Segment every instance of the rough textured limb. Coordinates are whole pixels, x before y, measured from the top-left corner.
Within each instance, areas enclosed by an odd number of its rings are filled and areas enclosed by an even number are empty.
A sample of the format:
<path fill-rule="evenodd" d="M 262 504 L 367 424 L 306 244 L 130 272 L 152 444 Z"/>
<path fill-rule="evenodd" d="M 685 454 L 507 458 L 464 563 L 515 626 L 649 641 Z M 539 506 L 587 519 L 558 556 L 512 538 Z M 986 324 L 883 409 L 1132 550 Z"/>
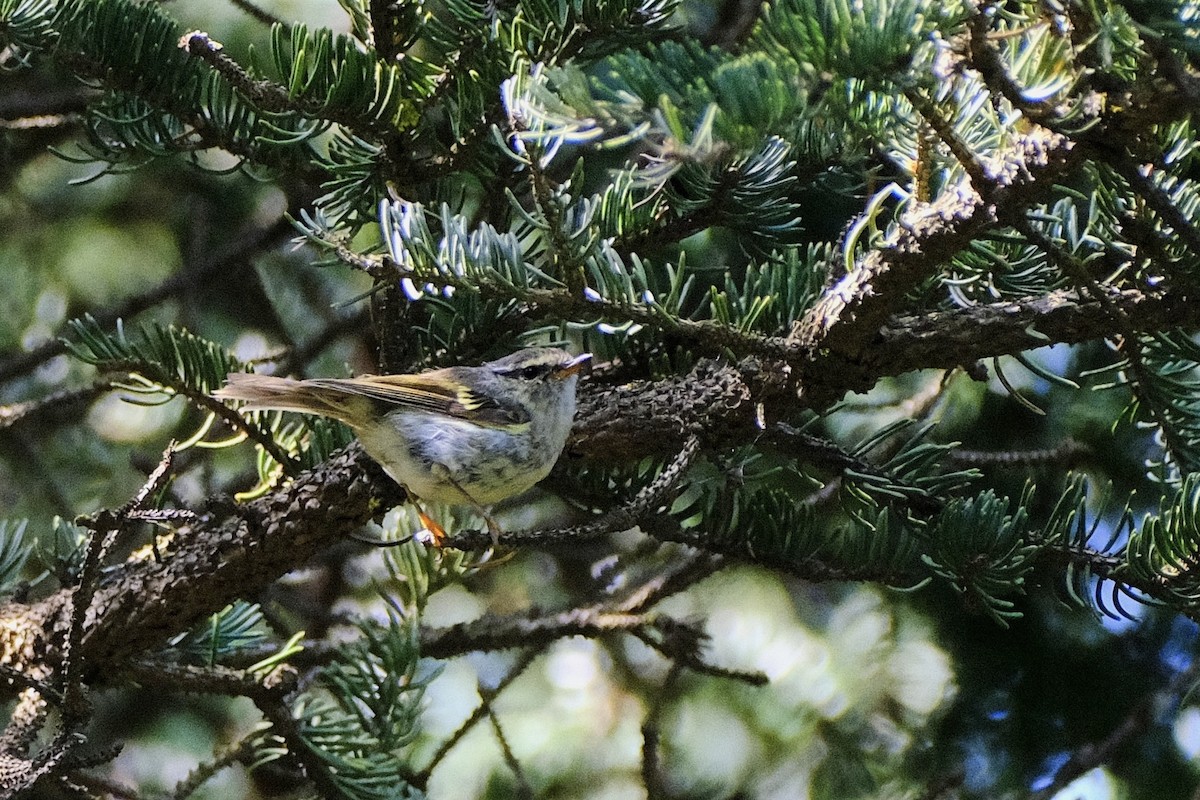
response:
<path fill-rule="evenodd" d="M 279 577 L 368 521 L 373 515 L 402 499 L 400 489 L 384 477 L 370 478 L 378 472 L 357 447 L 351 447 L 278 491 L 238 509 L 214 508 L 199 516 L 196 522 L 177 528 L 162 560 L 132 560 L 104 576 L 83 618 L 84 630 L 78 655 L 94 671 L 158 647 L 170 636 L 187 629 L 235 599 L 256 594 Z M 70 624 L 71 590 L 63 590 L 32 606 L 11 602 L 0 606 L 0 663 L 38 676 L 60 659 L 62 645 Z"/>

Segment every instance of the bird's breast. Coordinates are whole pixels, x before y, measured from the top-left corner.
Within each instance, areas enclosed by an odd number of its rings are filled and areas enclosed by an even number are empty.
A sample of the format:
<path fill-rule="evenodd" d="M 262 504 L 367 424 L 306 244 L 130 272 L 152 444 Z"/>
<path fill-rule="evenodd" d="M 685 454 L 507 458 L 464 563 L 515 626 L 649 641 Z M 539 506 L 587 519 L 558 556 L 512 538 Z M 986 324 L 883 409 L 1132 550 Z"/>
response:
<path fill-rule="evenodd" d="M 472 501 L 488 505 L 524 492 L 548 473 L 561 448 L 537 439 L 545 432 L 537 430 L 536 420 L 531 426 L 516 428 L 495 428 L 424 412 L 406 410 L 393 412 L 370 428 L 358 432 L 364 448 L 393 478 L 421 499 L 455 504 Z M 458 487 L 466 491 L 470 498 L 463 497 Z"/>

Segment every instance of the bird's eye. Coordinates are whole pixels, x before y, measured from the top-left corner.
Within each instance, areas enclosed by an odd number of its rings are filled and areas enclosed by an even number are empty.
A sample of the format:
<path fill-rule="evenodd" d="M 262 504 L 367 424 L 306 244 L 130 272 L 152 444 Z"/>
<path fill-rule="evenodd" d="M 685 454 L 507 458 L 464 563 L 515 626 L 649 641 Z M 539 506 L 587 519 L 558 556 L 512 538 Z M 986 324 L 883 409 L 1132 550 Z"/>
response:
<path fill-rule="evenodd" d="M 543 371 L 542 367 L 538 366 L 530 366 L 522 369 L 520 373 L 521 377 L 525 379 L 530 380 L 540 377 Z"/>

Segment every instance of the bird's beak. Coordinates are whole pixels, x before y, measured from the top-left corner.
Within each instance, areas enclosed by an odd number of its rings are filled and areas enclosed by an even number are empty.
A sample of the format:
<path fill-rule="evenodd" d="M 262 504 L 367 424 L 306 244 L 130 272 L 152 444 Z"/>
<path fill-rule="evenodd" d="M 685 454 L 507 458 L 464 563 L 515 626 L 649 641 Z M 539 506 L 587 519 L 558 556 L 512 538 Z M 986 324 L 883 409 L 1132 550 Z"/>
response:
<path fill-rule="evenodd" d="M 574 358 L 558 369 L 553 374 L 554 378 L 559 379 L 565 379 L 573 375 L 577 375 L 588 363 L 592 359 L 592 354 L 588 353 L 584 353 Z"/>

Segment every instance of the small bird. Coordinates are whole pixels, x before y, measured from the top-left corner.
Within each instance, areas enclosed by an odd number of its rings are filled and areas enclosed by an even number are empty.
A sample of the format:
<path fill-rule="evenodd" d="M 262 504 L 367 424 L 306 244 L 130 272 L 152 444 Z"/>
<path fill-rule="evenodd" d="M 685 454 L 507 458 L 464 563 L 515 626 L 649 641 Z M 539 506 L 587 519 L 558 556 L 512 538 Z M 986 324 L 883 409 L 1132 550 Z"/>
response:
<path fill-rule="evenodd" d="M 549 473 L 565 445 L 574 417 L 577 376 L 592 354 L 574 356 L 559 348 L 534 347 L 476 367 L 455 366 L 416 374 L 407 374 L 299 380 L 246 373 L 229 373 L 227 385 L 213 394 L 219 399 L 245 401 L 245 410 L 285 410 L 326 416 L 347 424 L 356 434 L 365 450 L 415 500 L 470 505 L 484 517 L 495 545 L 501 532 L 485 507 L 526 491 Z M 417 503 L 418 515 L 437 545 L 447 534 Z"/>

